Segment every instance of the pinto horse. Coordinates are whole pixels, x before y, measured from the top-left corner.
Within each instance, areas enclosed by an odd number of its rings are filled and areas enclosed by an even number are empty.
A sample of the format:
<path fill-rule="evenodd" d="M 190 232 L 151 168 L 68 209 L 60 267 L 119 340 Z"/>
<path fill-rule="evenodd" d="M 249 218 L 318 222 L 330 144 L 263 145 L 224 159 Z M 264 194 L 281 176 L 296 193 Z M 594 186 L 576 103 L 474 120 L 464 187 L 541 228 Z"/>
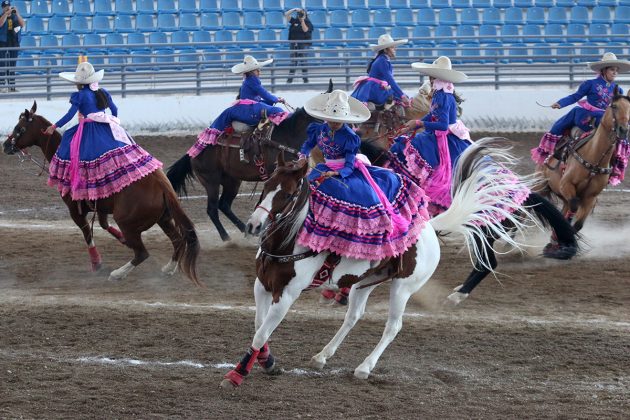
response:
<path fill-rule="evenodd" d="M 302 291 L 307 289 L 329 254 L 325 251 L 317 253 L 297 244 L 295 239 L 307 215 L 309 208 L 310 187 L 306 177 L 308 166 L 295 163 L 286 164 L 280 155 L 275 172 L 265 184 L 258 204 L 247 224 L 248 233 L 256 234 L 262 232 L 261 243 L 256 259 L 257 278 L 254 287 L 256 307 L 255 325 L 256 331 L 250 348 L 235 369 L 227 373 L 221 385 L 225 387 L 238 387 L 257 361 L 267 374 L 275 370 L 275 360 L 267 344 L 271 334 L 278 326 Z M 468 172 L 453 181 L 454 203 L 449 210 L 428 222 L 422 230 L 415 244 L 402 255 L 389 261 L 398 269 L 388 276 L 391 280 L 389 315 L 382 338 L 374 350 L 354 371 L 356 378 L 367 379 L 384 350 L 393 340 L 402 327 L 402 318 L 408 299 L 426 283 L 435 270 L 440 259 L 440 246 L 436 231 L 448 231 L 460 233 L 465 237 L 471 253 L 480 259 L 484 258 L 474 238 L 484 241 L 486 236 L 477 223 L 480 212 L 487 216 L 488 226 L 497 238 L 502 238 L 514 246 L 519 246 L 495 216 L 503 213 L 520 232 L 527 221 L 513 216 L 508 210 L 519 211 L 527 218 L 531 218 L 527 209 L 519 206 L 507 199 L 495 199 L 496 188 L 509 188 L 495 180 L 502 175 L 492 168 L 486 157 L 489 153 L 480 153 L 483 147 L 471 147 L 461 156 Z M 311 360 L 316 368 L 322 368 L 358 320 L 363 316 L 369 295 L 383 280 L 379 270 L 384 262 L 363 260 L 342 257 L 332 274 L 331 285 L 341 287 L 352 285 L 347 313 L 343 324 L 330 343 Z"/>
<path fill-rule="evenodd" d="M 547 228 L 551 228 L 558 243 L 552 247 L 547 245 L 543 252 L 543 256 L 562 260 L 569 259 L 576 255 L 579 249 L 577 233 L 565 219 L 560 211 L 550 202 L 539 194 L 532 192 L 526 199 L 523 205 L 531 209 L 531 213 L 536 217 L 538 223 Z M 491 228 L 482 227 L 485 236 L 483 240 L 476 236 L 476 245 L 487 257 L 487 261 L 478 259 L 473 264 L 473 269 L 462 284 L 456 287 L 453 293 L 448 296 L 448 301 L 457 305 L 467 298 L 475 287 L 498 266 L 494 244 L 498 239 Z M 363 142 L 360 150 L 375 164 L 381 166 L 389 166 L 389 162 L 393 159 L 388 149 L 383 149 L 374 144 Z M 454 173 L 465 171 L 466 161 L 460 158 L 453 169 Z M 497 141 L 481 139 L 475 143 L 471 147 L 480 142 L 492 142 L 495 148 L 501 147 Z M 506 219 L 503 223 L 505 229 L 509 229 L 510 220 Z M 394 168 L 403 170 L 397 164 Z"/>
<path fill-rule="evenodd" d="M 563 206 L 562 212 L 570 223 L 574 221 L 573 225 L 576 231 L 581 230 L 587 217 L 592 211 L 596 203 L 597 197 L 609 182 L 617 163 L 614 158 L 618 156 L 622 159 L 627 159 L 628 149 L 628 126 L 630 119 L 630 97 L 619 94 L 616 86 L 614 96 L 592 138 L 587 141 L 568 145 L 568 151 L 565 163 L 560 162 L 552 155 L 538 169 L 542 174 L 545 180 L 537 187 L 540 192 L 547 195 L 553 194 L 561 199 Z M 622 176 L 625 169 L 625 163 L 620 170 Z"/>
<path fill-rule="evenodd" d="M 70 193 L 61 197 L 68 208 L 72 219 L 81 230 L 87 244 L 93 271 L 99 270 L 102 266 L 102 260 L 94 242 L 91 224 L 86 217 L 89 212 L 95 212 L 101 227 L 134 251 L 134 258 L 124 265 L 110 273 L 110 280 L 122 280 L 137 266 L 150 256 L 142 241 L 141 234 L 157 223 L 171 240 L 174 250 L 170 262 L 162 268 L 162 272 L 168 275 L 173 275 L 178 268 L 197 285 L 201 285 L 196 275 L 196 262 L 199 252 L 199 243 L 194 226 L 179 204 L 178 198 L 161 169 L 155 171 L 107 198 L 94 201 L 73 201 Z M 40 147 L 46 160 L 50 162 L 61 142 L 61 135 L 56 131 L 50 136 L 43 135 L 42 131 L 51 125 L 49 121 L 36 113 L 37 105 L 35 101 L 30 111 L 26 110 L 21 114 L 13 132 L 3 144 L 3 149 L 6 154 L 12 155 L 32 146 Z M 112 214 L 121 231 L 108 224 L 108 214 Z"/>

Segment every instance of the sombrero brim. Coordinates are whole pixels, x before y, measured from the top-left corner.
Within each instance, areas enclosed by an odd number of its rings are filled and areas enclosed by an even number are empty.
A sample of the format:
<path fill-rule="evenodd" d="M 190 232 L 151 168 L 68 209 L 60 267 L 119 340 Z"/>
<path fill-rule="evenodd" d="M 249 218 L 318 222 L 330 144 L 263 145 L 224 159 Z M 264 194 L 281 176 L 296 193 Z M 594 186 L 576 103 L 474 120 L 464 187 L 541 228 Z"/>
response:
<path fill-rule="evenodd" d="M 59 77 L 70 82 L 77 84 L 88 84 L 98 82 L 103 79 L 104 75 L 104 70 L 99 70 L 92 75 L 86 79 L 81 81 L 77 80 L 75 72 L 63 72 L 59 73 Z"/>
<path fill-rule="evenodd" d="M 349 107 L 349 114 L 343 117 L 338 117 L 332 116 L 324 112 L 325 107 L 327 103 L 330 94 L 326 93 L 322 93 L 306 102 L 304 109 L 308 114 L 318 119 L 334 122 L 349 123 L 359 123 L 367 121 L 371 116 L 370 110 L 360 101 L 352 97 L 348 97 Z"/>
<path fill-rule="evenodd" d="M 620 73 L 630 72 L 630 62 L 625 60 L 607 60 L 605 61 L 591 62 L 587 63 L 588 67 L 594 71 L 598 72 L 602 69 L 608 67 L 618 67 Z"/>
<path fill-rule="evenodd" d="M 374 44 L 370 45 L 371 49 L 374 51 L 379 51 L 386 48 L 393 47 L 401 45 L 408 43 L 408 39 L 404 39 L 400 40 L 397 40 L 390 43 L 382 44 Z"/>
<path fill-rule="evenodd" d="M 459 83 L 465 81 L 468 77 L 465 73 L 456 70 L 450 69 L 445 69 L 436 67 L 431 64 L 418 62 L 411 64 L 412 68 L 426 75 L 442 80 L 449 82 L 455 83 Z"/>
<path fill-rule="evenodd" d="M 233 66 L 231 70 L 233 73 L 238 74 L 244 73 L 258 69 L 259 69 L 272 63 L 274 59 L 271 59 L 261 62 L 259 61 L 256 66 L 249 66 L 244 63 L 240 63 L 236 65 Z"/>

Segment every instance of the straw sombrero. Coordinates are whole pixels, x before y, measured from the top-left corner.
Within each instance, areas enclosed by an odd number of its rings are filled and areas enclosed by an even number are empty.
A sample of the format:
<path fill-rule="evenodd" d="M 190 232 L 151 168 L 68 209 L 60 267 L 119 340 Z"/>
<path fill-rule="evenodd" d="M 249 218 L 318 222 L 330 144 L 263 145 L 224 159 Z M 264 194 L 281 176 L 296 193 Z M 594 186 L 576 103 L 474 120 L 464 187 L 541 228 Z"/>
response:
<path fill-rule="evenodd" d="M 592 69 L 593 71 L 598 72 L 603 69 L 607 67 L 618 67 L 620 73 L 622 73 L 630 71 L 630 61 L 624 60 L 619 60 L 614 53 L 610 52 L 606 52 L 603 56 L 601 61 L 587 63 L 588 67 Z"/>
<path fill-rule="evenodd" d="M 58 76 L 70 82 L 78 84 L 83 84 L 85 85 L 93 83 L 98 82 L 103 79 L 104 75 L 104 70 L 100 70 L 96 73 L 93 67 L 89 62 L 81 62 L 77 67 L 75 72 L 60 72 Z"/>
<path fill-rule="evenodd" d="M 468 78 L 466 74 L 460 71 L 454 70 L 452 68 L 451 62 L 449 58 L 445 56 L 439 56 L 432 64 L 428 64 L 420 62 L 415 62 L 411 64 L 412 68 L 426 75 L 449 82 L 456 83 L 462 82 Z"/>
<path fill-rule="evenodd" d="M 360 101 L 350 96 L 345 92 L 340 90 L 335 90 L 331 93 L 322 93 L 307 101 L 304 107 L 305 111 L 313 117 L 327 121 L 347 123 L 360 123 L 369 119 L 371 114 L 368 108 Z"/>
<path fill-rule="evenodd" d="M 373 51 L 378 51 L 382 50 L 386 48 L 398 46 L 407 43 L 409 39 L 395 40 L 388 34 L 384 34 L 379 36 L 377 44 L 369 45 Z"/>
<path fill-rule="evenodd" d="M 273 62 L 273 58 L 268 60 L 260 62 L 253 57 L 249 55 L 245 55 L 243 62 L 235 65 L 231 69 L 231 71 L 236 74 L 240 74 L 249 72 L 254 70 L 259 69 Z"/>

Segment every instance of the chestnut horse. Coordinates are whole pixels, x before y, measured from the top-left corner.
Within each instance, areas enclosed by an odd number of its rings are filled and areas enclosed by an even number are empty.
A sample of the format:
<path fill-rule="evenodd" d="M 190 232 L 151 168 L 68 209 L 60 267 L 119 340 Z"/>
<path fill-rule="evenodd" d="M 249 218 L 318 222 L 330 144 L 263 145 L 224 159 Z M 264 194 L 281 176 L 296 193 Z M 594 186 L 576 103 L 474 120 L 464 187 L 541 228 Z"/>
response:
<path fill-rule="evenodd" d="M 173 243 L 174 250 L 171 261 L 162 268 L 163 273 L 173 275 L 178 268 L 197 285 L 200 285 L 196 272 L 196 262 L 199 252 L 199 243 L 194 226 L 180 206 L 179 201 L 168 180 L 161 170 L 155 171 L 107 198 L 94 201 L 73 201 L 70 194 L 63 195 L 62 199 L 68 208 L 72 219 L 81 230 L 87 244 L 93 270 L 96 271 L 102 267 L 102 260 L 95 246 L 90 222 L 87 217 L 88 212 L 96 212 L 100 226 L 134 251 L 134 258 L 118 269 L 111 272 L 109 280 L 122 280 L 137 266 L 150 256 L 142 241 L 141 234 L 157 223 Z M 21 114 L 13 132 L 3 144 L 4 153 L 12 155 L 32 146 L 40 147 L 46 160 L 50 162 L 61 142 L 61 134 L 56 131 L 50 136 L 43 135 L 42 131 L 51 125 L 49 121 L 36 113 L 37 105 L 35 101 L 30 111 L 26 110 Z M 112 214 L 122 233 L 108 223 L 108 214 Z"/>
<path fill-rule="evenodd" d="M 552 193 L 563 201 L 563 213 L 570 223 L 575 219 L 573 226 L 577 232 L 582 228 L 586 219 L 595 206 L 597 197 L 609 182 L 610 177 L 614 169 L 613 158 L 619 145 L 625 144 L 627 150 L 628 134 L 628 126 L 630 118 L 630 96 L 619 95 L 616 87 L 613 98 L 592 138 L 584 144 L 570 144 L 567 157 L 564 163 L 560 162 L 552 155 L 537 169 L 542 173 L 544 180 L 538 187 L 541 193 L 548 194 Z"/>
<path fill-rule="evenodd" d="M 256 308 L 255 323 L 256 332 L 250 348 L 235 369 L 227 373 L 221 385 L 225 387 L 235 387 L 241 384 L 256 362 L 269 374 L 275 370 L 275 361 L 267 343 L 270 337 L 301 293 L 310 286 L 322 286 L 312 281 L 329 254 L 326 250 L 318 254 L 296 243 L 296 237 L 309 211 L 310 188 L 306 175 L 309 166 L 295 163 L 286 164 L 280 155 L 275 173 L 265 184 L 258 204 L 247 224 L 248 232 L 254 234 L 262 233 L 261 244 L 256 257 L 257 278 L 254 287 Z M 516 205 L 509 197 L 496 199 L 495 195 L 497 191 L 506 196 L 504 189 L 510 189 L 514 186 L 499 182 L 502 176 L 487 156 L 496 157 L 492 152 L 482 154 L 483 146 L 483 142 L 477 146 L 471 146 L 461 157 L 465 169 L 461 176 L 453 179 L 453 204 L 447 211 L 426 223 L 415 244 L 402 255 L 389 260 L 396 269 L 386 277 L 391 279 L 389 316 L 381 340 L 373 351 L 354 371 L 356 378 L 367 379 L 379 358 L 401 329 L 404 310 L 410 297 L 427 282 L 437 267 L 440 257 L 440 245 L 436 230 L 461 233 L 470 247 L 470 252 L 480 259 L 486 258 L 473 238 L 485 239 L 477 224 L 479 211 L 483 213 L 496 238 L 501 238 L 518 247 L 497 217 L 501 213 L 514 223 L 515 228 L 520 231 L 526 221 L 512 216 L 509 210 L 521 212 L 531 222 L 531 216 L 526 208 Z M 340 329 L 327 346 L 312 359 L 313 366 L 322 369 L 358 320 L 363 316 L 369 294 L 383 281 L 382 262 L 342 257 L 332 274 L 331 285 L 342 287 L 352 285 L 346 317 Z"/>

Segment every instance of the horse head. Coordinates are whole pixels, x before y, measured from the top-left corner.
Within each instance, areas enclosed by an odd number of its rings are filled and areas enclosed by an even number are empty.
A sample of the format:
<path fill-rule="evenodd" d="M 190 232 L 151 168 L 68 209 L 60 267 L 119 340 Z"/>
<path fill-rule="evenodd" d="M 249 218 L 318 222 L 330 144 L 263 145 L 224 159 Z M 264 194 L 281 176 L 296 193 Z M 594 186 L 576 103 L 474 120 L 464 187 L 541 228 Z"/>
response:
<path fill-rule="evenodd" d="M 306 161 L 291 162 L 285 163 L 283 151 L 278 154 L 275 170 L 268 180 L 264 183 L 263 190 L 254 211 L 250 217 L 246 225 L 246 234 L 259 235 L 264 228 L 270 223 L 277 223 L 293 213 L 296 207 L 300 193 L 304 188 L 305 178 L 308 169 L 308 165 Z"/>
<path fill-rule="evenodd" d="M 38 105 L 35 100 L 32 107 L 29 111 L 26 109 L 20 116 L 18 122 L 14 128 L 13 131 L 3 143 L 3 149 L 4 153 L 11 155 L 16 153 L 23 149 L 36 145 L 41 137 L 41 130 L 46 128 L 48 122 L 42 117 L 35 114 Z"/>
<path fill-rule="evenodd" d="M 602 119 L 602 124 L 611 131 L 614 131 L 618 139 L 628 139 L 630 116 L 630 97 L 625 95 L 621 95 L 617 86 L 616 86 L 613 93 L 613 98 L 610 106 L 612 123 L 608 121 L 606 117 Z"/>

